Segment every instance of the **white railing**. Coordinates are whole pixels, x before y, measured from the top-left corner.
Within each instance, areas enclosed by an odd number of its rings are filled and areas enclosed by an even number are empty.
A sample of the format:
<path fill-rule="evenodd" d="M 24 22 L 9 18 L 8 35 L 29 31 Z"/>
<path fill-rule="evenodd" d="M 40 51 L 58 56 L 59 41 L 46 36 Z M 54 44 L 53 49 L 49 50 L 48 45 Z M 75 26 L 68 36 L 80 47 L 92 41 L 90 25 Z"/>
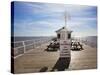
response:
<path fill-rule="evenodd" d="M 30 40 L 22 41 L 12 42 L 12 45 L 15 47 L 11 47 L 12 51 L 11 50 L 12 54 L 12 57 L 15 58 L 19 56 L 24 54 L 25 53 L 38 47 L 38 46 L 42 46 L 41 45 L 46 43 L 52 40 L 50 39 L 41 39 L 39 40 Z"/>

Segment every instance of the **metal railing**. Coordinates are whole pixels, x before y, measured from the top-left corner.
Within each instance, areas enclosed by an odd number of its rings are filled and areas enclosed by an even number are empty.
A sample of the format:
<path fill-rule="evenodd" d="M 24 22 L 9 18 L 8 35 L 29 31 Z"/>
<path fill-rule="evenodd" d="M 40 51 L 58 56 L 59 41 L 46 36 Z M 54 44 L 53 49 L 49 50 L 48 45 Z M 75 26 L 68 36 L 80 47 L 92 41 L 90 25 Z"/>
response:
<path fill-rule="evenodd" d="M 51 41 L 51 39 L 42 39 L 38 40 L 29 40 L 23 41 L 11 42 L 11 56 L 14 58 L 18 57 L 18 56 L 22 55 L 27 52 L 36 48 L 42 45 L 43 44 L 47 43 Z"/>

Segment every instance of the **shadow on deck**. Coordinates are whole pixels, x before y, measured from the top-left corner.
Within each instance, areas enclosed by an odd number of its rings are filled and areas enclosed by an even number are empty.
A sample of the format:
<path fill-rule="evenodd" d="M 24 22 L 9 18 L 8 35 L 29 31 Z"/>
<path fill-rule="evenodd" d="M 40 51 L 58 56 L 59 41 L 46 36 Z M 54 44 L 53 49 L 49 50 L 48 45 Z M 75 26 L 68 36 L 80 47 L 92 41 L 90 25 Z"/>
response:
<path fill-rule="evenodd" d="M 41 68 L 39 72 L 46 72 L 48 69 L 48 67 L 45 67 Z"/>
<path fill-rule="evenodd" d="M 69 68 L 70 61 L 70 57 L 67 57 L 63 58 L 59 58 L 54 66 L 51 71 L 56 71 L 54 70 L 60 71 L 64 71 L 64 70 Z"/>

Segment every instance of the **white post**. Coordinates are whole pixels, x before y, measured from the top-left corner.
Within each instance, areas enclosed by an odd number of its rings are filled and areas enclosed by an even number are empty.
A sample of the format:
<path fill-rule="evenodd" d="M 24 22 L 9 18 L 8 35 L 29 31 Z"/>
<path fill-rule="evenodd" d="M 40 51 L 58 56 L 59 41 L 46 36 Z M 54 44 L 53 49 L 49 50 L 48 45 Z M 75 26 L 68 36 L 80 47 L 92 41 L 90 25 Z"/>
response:
<path fill-rule="evenodd" d="M 25 42 L 23 40 L 22 44 L 23 42 L 24 52 L 25 53 L 26 53 Z"/>

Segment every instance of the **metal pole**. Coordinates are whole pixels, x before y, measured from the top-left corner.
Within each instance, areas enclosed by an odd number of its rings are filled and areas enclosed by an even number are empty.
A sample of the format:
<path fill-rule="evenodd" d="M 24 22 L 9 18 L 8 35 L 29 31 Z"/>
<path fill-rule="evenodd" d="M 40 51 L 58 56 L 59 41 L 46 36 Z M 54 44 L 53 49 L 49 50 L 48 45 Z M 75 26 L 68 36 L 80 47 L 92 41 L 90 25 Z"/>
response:
<path fill-rule="evenodd" d="M 64 17 L 65 19 L 65 40 L 67 39 L 66 36 L 66 32 L 67 22 L 66 19 L 67 21 L 66 17 L 67 19 L 66 13 L 66 9 L 65 11 Z"/>
<path fill-rule="evenodd" d="M 65 21 L 65 28 L 67 24 L 66 17 L 67 19 L 66 13 L 66 9 L 65 11 L 64 17 Z"/>
<path fill-rule="evenodd" d="M 26 53 L 25 42 L 23 41 L 24 53 Z"/>

